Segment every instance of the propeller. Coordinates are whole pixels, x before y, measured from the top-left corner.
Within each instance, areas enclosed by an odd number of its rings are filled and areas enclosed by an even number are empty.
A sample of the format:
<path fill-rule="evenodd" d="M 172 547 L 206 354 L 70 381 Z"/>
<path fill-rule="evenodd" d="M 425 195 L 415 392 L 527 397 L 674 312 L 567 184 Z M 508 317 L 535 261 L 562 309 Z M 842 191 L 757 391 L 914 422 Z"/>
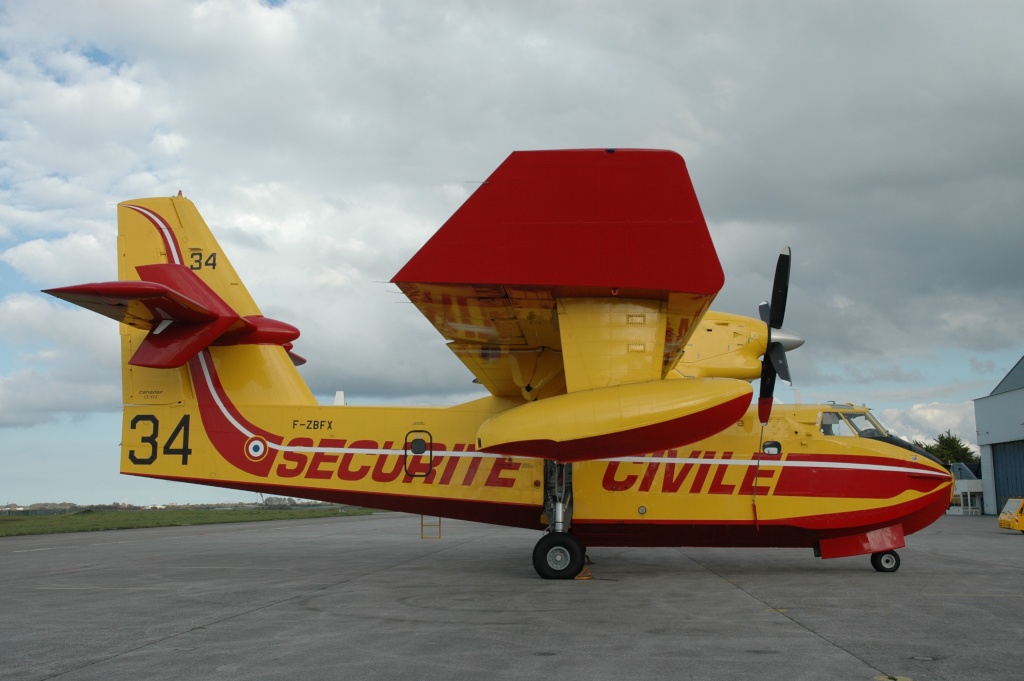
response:
<path fill-rule="evenodd" d="M 794 349 L 803 344 L 804 339 L 798 335 L 782 329 L 788 295 L 791 257 L 791 249 L 787 247 L 782 250 L 778 259 L 770 305 L 767 301 L 761 303 L 759 307 L 760 318 L 768 327 L 768 335 L 766 349 L 763 357 L 758 404 L 758 413 L 761 424 L 766 425 L 770 417 L 776 380 L 778 377 L 790 384 L 791 379 L 785 351 Z"/>

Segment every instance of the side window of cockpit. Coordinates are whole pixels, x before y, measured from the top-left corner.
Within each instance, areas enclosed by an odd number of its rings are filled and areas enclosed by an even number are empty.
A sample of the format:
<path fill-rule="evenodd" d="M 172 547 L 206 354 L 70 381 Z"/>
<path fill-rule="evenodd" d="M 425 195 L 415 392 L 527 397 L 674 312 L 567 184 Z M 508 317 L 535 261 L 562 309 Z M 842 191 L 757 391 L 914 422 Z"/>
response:
<path fill-rule="evenodd" d="M 823 435 L 830 436 L 843 436 L 847 437 L 854 436 L 855 433 L 850 426 L 840 414 L 835 412 L 823 412 L 821 416 L 820 430 Z"/>

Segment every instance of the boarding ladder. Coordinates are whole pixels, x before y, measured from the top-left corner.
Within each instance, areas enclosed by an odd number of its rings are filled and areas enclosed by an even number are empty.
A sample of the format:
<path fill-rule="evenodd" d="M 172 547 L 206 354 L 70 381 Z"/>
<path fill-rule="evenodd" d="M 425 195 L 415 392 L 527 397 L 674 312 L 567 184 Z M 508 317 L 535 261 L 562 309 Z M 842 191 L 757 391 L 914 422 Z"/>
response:
<path fill-rule="evenodd" d="M 434 539 L 438 540 L 442 538 L 441 517 L 435 516 L 429 516 L 421 515 L 420 530 L 420 535 L 421 539 Z"/>

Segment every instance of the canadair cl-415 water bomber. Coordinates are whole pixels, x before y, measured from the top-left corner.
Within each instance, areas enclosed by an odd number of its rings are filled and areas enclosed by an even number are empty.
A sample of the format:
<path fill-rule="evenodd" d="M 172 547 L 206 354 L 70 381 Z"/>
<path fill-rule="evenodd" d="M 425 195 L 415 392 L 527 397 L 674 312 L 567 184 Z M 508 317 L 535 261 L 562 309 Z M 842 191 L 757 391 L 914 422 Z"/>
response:
<path fill-rule="evenodd" d="M 933 523 L 950 503 L 952 477 L 924 451 L 888 434 L 866 408 L 831 405 L 773 405 L 775 378 L 790 380 L 786 354 L 804 340 L 783 328 L 790 269 L 789 248 L 778 259 L 772 295 L 756 319 L 709 310 L 725 279 L 683 158 L 665 150 L 595 149 L 512 153 L 392 279 L 490 395 L 456 406 L 383 407 L 319 405 L 296 368 L 296 327 L 263 315 L 194 205 L 185 197 L 138 199 L 118 204 L 119 280 L 51 289 L 46 292 L 121 322 L 124 409 L 120 470 L 124 474 L 535 529 L 534 568 L 545 579 L 573 578 L 581 572 L 588 548 L 606 546 L 810 547 L 822 559 L 867 554 L 878 571 L 896 571 L 905 536 Z M 756 403 L 751 385 L 760 378 Z"/>

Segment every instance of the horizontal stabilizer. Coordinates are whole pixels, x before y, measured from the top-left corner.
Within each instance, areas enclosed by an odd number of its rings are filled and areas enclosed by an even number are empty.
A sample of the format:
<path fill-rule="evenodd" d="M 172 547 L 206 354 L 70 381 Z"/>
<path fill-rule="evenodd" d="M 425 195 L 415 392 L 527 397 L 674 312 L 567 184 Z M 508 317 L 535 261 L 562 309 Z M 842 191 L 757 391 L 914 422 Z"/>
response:
<path fill-rule="evenodd" d="M 192 271 L 183 265 L 169 263 L 145 265 L 135 268 L 142 280 L 93 283 L 50 289 L 44 292 L 136 328 L 148 330 L 148 334 L 130 360 L 131 365 L 154 368 L 172 368 L 181 366 L 209 345 L 272 344 L 285 346 L 296 365 L 306 361 L 291 352 L 291 342 L 299 336 L 299 331 L 291 325 L 257 315 L 241 317 Z"/>
<path fill-rule="evenodd" d="M 205 323 L 217 317 L 213 312 L 194 300 L 179 294 L 162 284 L 146 281 L 115 281 L 113 282 L 91 283 L 44 290 L 43 292 L 136 328 L 148 329 L 159 325 L 162 320 L 176 320 L 186 323 Z"/>
<path fill-rule="evenodd" d="M 162 330 L 157 326 L 147 336 L 128 363 L 133 365 L 154 368 L 173 368 L 181 366 L 198 353 L 218 339 L 237 319 L 225 318 L 218 318 L 202 324 L 176 324 L 172 323 Z"/>

